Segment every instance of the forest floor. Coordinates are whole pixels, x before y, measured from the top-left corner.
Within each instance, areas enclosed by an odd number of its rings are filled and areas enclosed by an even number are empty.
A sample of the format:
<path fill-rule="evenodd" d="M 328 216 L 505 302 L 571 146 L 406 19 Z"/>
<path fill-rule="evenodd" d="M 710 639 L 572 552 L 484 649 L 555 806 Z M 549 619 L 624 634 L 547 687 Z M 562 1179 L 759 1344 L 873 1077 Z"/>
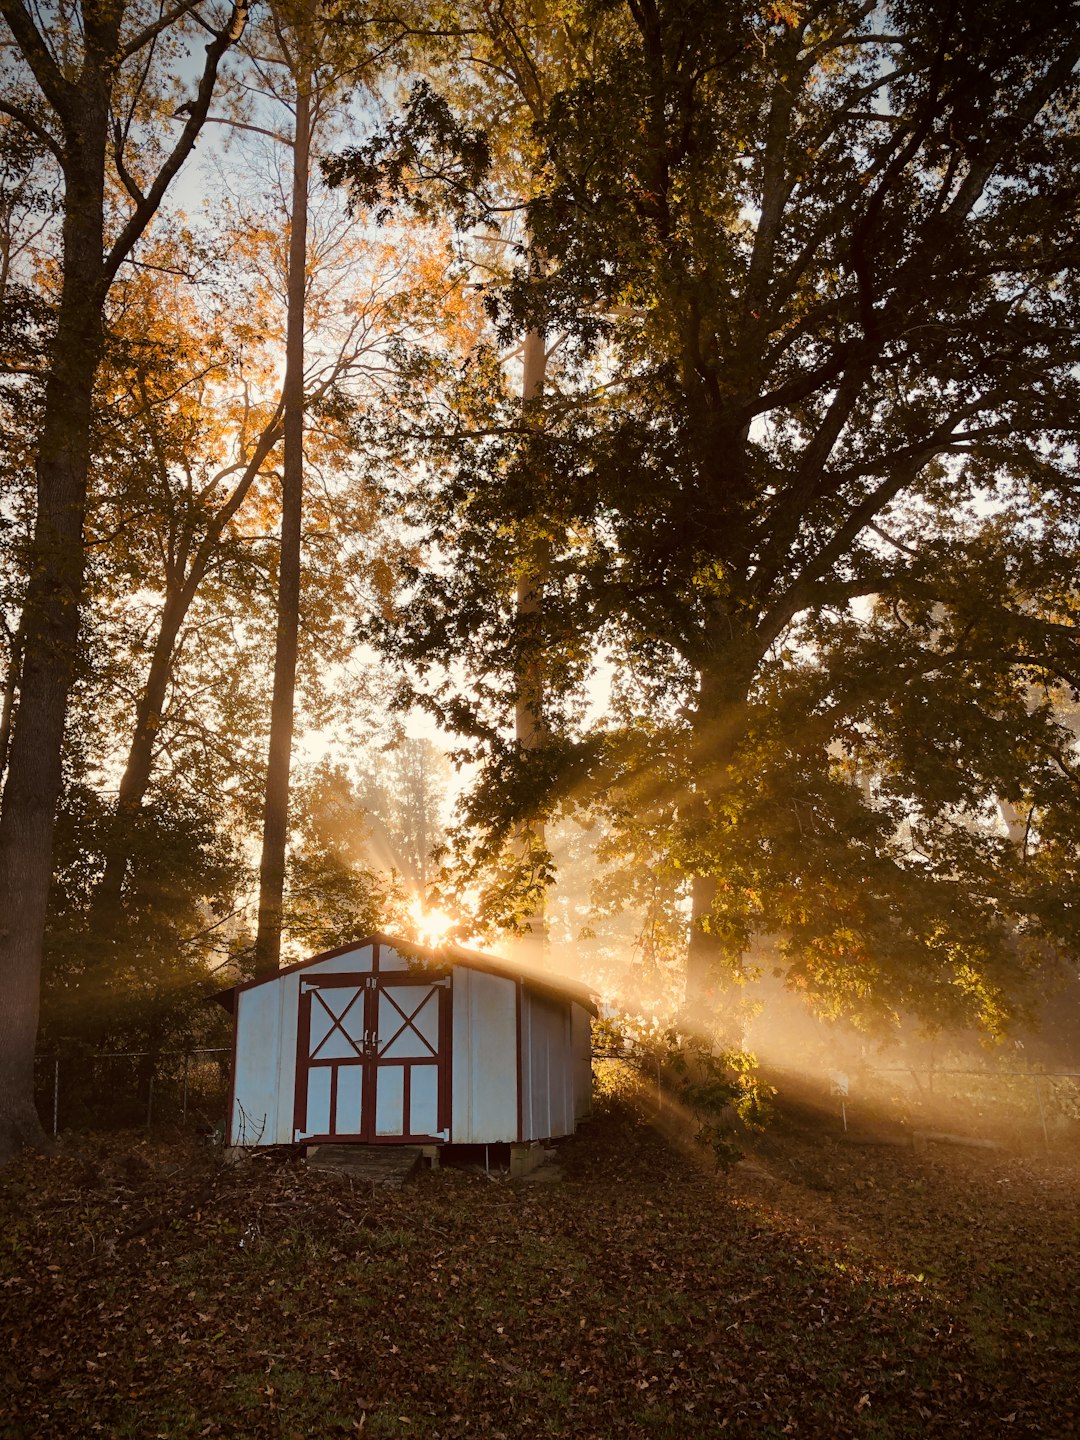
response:
<path fill-rule="evenodd" d="M 1002 1151 L 848 1146 L 823 1118 L 792 1107 L 729 1174 L 716 1174 L 659 1133 L 638 1108 L 610 1097 L 574 1140 L 561 1143 L 553 1183 L 529 1183 L 446 1167 L 386 1193 L 273 1156 L 228 1168 L 189 1140 L 130 1135 L 70 1137 L 53 1158 L 26 1156 L 0 1175 L 0 1311 L 6 1348 L 0 1364 L 0 1437 L 403 1437 L 651 1437 L 1080 1436 L 1080 1300 L 1077 1157 L 1032 1158 Z"/>

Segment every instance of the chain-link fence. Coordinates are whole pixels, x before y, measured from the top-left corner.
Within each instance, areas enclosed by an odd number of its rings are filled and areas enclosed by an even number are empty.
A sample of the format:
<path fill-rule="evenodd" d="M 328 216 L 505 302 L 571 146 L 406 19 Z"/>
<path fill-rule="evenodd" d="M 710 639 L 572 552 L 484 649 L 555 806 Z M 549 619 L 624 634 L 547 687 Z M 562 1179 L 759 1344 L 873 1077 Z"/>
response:
<path fill-rule="evenodd" d="M 67 1128 L 178 1124 L 209 1131 L 223 1124 L 227 1105 L 230 1055 L 227 1048 L 197 1048 L 189 1051 L 145 1052 L 85 1052 L 42 1055 L 35 1059 L 35 1094 L 43 1125 L 54 1135 Z"/>
<path fill-rule="evenodd" d="M 1047 1150 L 1076 1139 L 1080 1130 L 1080 1072 L 1006 1069 L 884 1067 L 867 1076 L 866 1090 L 879 1096 L 890 1092 L 916 1116 L 923 1115 L 929 1123 L 953 1120 L 974 1136 L 1014 1138 L 1018 1140 L 1040 1137 Z M 857 1103 L 858 1087 L 854 1088 L 852 1098 Z"/>
<path fill-rule="evenodd" d="M 875 1067 L 861 1063 L 848 1072 L 834 1071 L 817 1083 L 829 1094 L 843 1129 L 869 1121 L 891 1120 L 901 1123 L 912 1135 L 987 1145 L 1001 1144 L 1057 1150 L 1075 1148 L 1080 1142 L 1080 1071 L 1026 1069 L 898 1066 Z"/>
<path fill-rule="evenodd" d="M 818 1066 L 805 1070 L 766 1066 L 761 1077 L 789 1099 L 802 1099 L 818 1110 L 833 1108 L 838 1131 L 860 1130 L 891 1121 L 898 1133 L 988 1145 L 1004 1145 L 1050 1153 L 1080 1150 L 1080 1071 L 962 1067 L 874 1066 L 861 1062 L 847 1071 L 822 1072 Z M 635 1073 L 644 1092 L 654 1093 L 658 1110 L 664 1110 L 667 1100 L 661 1057 L 631 1049 L 596 1049 L 593 1054 L 598 1083 L 604 1089 L 609 1066 Z"/>

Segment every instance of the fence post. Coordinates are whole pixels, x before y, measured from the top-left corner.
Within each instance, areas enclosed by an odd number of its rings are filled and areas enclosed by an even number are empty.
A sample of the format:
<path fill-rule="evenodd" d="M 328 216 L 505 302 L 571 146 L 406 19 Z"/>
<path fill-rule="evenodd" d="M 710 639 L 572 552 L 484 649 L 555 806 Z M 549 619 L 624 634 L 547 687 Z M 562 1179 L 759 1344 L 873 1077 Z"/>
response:
<path fill-rule="evenodd" d="M 1044 1136 L 1044 1142 L 1048 1154 L 1050 1150 L 1048 1132 L 1045 1113 L 1043 1102 L 1040 1078 L 1037 1075 L 1033 1077 L 1035 1085 L 1041 1124 Z"/>
<path fill-rule="evenodd" d="M 58 1135 L 58 1103 L 59 1081 L 59 1070 L 60 1066 L 59 1057 L 55 1057 L 54 1062 L 54 1083 L 53 1106 L 53 1119 L 52 1134 L 55 1139 Z"/>

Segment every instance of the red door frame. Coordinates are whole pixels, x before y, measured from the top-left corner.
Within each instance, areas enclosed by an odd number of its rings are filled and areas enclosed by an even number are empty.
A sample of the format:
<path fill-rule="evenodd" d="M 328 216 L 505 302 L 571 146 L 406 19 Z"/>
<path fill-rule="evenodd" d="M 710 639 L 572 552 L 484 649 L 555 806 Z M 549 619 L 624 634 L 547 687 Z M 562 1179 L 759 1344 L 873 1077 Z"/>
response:
<path fill-rule="evenodd" d="M 397 970 L 381 972 L 319 973 L 306 977 L 301 973 L 299 990 L 295 1095 L 294 1104 L 294 1136 L 303 1136 L 303 1143 L 359 1143 L 378 1144 L 439 1143 L 448 1139 L 451 1120 L 451 1100 L 452 982 L 449 971 L 439 974 Z M 413 986 L 435 989 L 438 996 L 438 1055 L 435 1060 L 381 1059 L 376 1052 L 379 996 L 387 986 Z M 403 1123 L 408 1121 L 411 1089 L 411 1070 L 415 1064 L 437 1067 L 439 1134 L 375 1135 L 378 1069 L 391 1065 L 403 1066 Z M 311 998 L 315 989 L 349 987 L 362 989 L 364 1009 L 362 1054 L 355 1060 L 312 1061 L 309 1054 Z M 337 1088 L 337 1069 L 361 1064 L 363 1072 L 360 1133 L 334 1134 Z M 306 1135 L 309 1071 L 314 1068 L 332 1068 L 330 1094 L 330 1133 Z"/>

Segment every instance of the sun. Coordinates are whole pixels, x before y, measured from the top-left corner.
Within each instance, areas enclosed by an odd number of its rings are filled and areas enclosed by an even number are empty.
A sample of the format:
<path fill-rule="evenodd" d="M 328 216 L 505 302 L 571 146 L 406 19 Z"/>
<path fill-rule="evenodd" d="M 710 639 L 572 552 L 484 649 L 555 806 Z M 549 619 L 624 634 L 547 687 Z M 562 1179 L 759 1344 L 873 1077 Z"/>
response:
<path fill-rule="evenodd" d="M 417 896 L 409 906 L 409 914 L 415 926 L 417 939 L 426 945 L 437 946 L 444 943 L 455 924 L 454 918 L 438 908 L 426 908 L 421 897 Z"/>

